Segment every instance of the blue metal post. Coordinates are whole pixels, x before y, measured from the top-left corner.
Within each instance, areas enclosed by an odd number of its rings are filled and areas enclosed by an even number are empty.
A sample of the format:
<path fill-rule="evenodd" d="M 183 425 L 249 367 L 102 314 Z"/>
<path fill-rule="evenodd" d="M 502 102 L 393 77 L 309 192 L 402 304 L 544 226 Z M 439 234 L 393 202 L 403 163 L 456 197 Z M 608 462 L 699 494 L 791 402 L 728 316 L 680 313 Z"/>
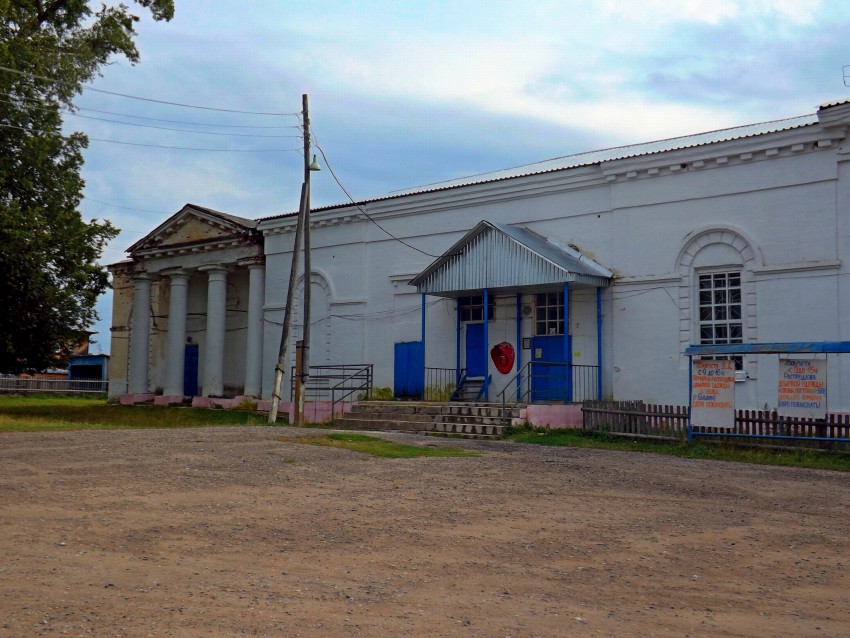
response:
<path fill-rule="evenodd" d="M 522 337 L 521 323 L 522 321 L 522 305 L 521 301 L 522 297 L 520 293 L 517 293 L 516 298 L 516 347 L 517 393 L 516 398 L 519 402 L 521 395 L 521 376 L 519 373 L 521 369 Z"/>
<path fill-rule="evenodd" d="M 456 300 L 456 387 L 460 384 L 461 374 L 461 331 L 462 327 L 461 320 L 461 308 L 458 300 Z"/>
<path fill-rule="evenodd" d="M 572 352 L 569 333 L 570 318 L 569 311 L 569 283 L 564 281 L 564 291 L 563 289 L 564 303 L 563 315 L 564 323 L 564 360 L 567 364 L 566 377 L 566 392 L 570 403 L 573 399 L 572 384 Z"/>
<path fill-rule="evenodd" d="M 602 324 L 601 291 L 601 287 L 597 287 L 596 292 L 597 318 L 597 400 L 601 401 L 603 396 L 603 379 L 602 356 Z"/>
<path fill-rule="evenodd" d="M 486 287 L 483 292 L 483 308 L 484 330 L 484 341 L 485 345 L 484 350 L 484 368 L 485 372 L 484 387 L 484 395 L 485 401 L 489 401 L 489 344 L 489 318 L 488 314 L 489 302 L 489 295 L 488 290 Z"/>
<path fill-rule="evenodd" d="M 693 427 L 693 423 L 691 419 L 691 412 L 693 408 L 694 398 L 694 357 L 688 357 L 688 446 L 693 442 L 693 438 L 691 434 L 691 428 Z"/>
<path fill-rule="evenodd" d="M 423 392 L 422 399 L 425 400 L 425 374 L 426 352 L 425 348 L 426 326 L 426 296 L 423 292 L 421 296 L 422 307 L 421 312 L 421 337 L 422 359 L 422 386 Z"/>

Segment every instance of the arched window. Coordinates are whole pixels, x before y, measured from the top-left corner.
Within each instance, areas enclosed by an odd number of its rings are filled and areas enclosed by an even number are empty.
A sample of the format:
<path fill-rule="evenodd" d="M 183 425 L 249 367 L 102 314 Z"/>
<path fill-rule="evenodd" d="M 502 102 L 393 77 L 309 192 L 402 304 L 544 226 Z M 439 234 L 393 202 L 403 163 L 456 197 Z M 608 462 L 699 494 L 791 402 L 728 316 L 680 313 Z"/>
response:
<path fill-rule="evenodd" d="M 755 287 L 753 281 L 753 269 L 760 264 L 759 255 L 753 244 L 740 230 L 727 227 L 715 227 L 696 231 L 688 235 L 678 257 L 677 269 L 682 278 L 679 303 L 680 317 L 680 344 L 682 351 L 688 344 L 714 344 L 751 342 L 757 340 L 757 311 Z M 745 364 L 743 357 L 734 357 L 737 369 L 744 369 Z M 754 363 L 748 366 L 754 373 Z"/>

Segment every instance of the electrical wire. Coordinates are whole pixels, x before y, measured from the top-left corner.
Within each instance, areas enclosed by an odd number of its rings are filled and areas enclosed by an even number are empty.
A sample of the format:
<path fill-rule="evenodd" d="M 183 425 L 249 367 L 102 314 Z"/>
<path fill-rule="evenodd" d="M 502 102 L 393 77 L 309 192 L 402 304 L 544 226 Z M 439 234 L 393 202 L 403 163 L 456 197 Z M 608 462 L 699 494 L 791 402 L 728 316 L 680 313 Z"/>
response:
<path fill-rule="evenodd" d="M 116 208 L 140 212 L 144 212 L 160 214 L 173 214 L 175 211 L 162 211 L 147 209 L 142 209 L 125 206 L 103 201 L 86 196 L 83 197 L 84 201 L 89 201 L 94 202 Z"/>
<path fill-rule="evenodd" d="M 253 153 L 259 153 L 270 152 L 274 153 L 291 152 L 301 152 L 302 148 L 280 149 L 228 149 L 222 148 L 190 147 L 137 143 L 86 136 L 89 141 L 93 141 L 123 145 L 142 147 L 157 148 L 173 150 L 203 151 L 214 152 Z M 29 128 L 8 124 L 0 123 L 0 128 L 4 128 L 21 130 L 32 133 Z M 69 140 L 68 136 L 60 136 L 64 139 Z"/>
<path fill-rule="evenodd" d="M 337 177 L 324 151 L 318 143 L 314 136 L 310 135 L 313 138 L 314 144 L 319 151 L 332 177 L 339 187 L 357 209 L 371 222 L 391 238 L 413 250 L 427 256 L 434 258 L 439 258 L 445 256 L 430 253 L 411 244 L 393 234 L 381 225 L 367 213 L 363 207 L 353 198 L 345 187 Z"/>
<path fill-rule="evenodd" d="M 89 141 L 95 141 L 123 145 L 174 150 L 203 151 L 210 152 L 256 153 L 260 153 L 269 152 L 273 153 L 292 152 L 301 152 L 302 148 L 286 149 L 229 149 L 217 148 L 195 147 L 188 147 L 164 145 L 137 143 L 100 138 L 88 137 Z"/>
<path fill-rule="evenodd" d="M 297 113 L 251 111 L 221 108 L 161 100 L 95 88 L 90 86 L 83 86 L 84 90 L 131 99 L 177 107 L 240 114 L 266 116 L 297 116 Z M 45 76 L 29 73 L 8 67 L 0 65 L 0 71 L 12 73 L 33 79 L 45 80 L 49 82 L 56 83 L 56 79 Z"/>
<path fill-rule="evenodd" d="M 256 129 L 290 129 L 301 130 L 302 126 L 292 125 L 257 125 L 225 124 L 156 118 L 91 108 L 75 106 L 71 108 L 61 108 L 62 112 L 81 117 L 75 111 L 90 112 L 148 121 L 195 126 L 227 128 Z M 36 109 L 48 111 L 54 107 L 46 106 L 45 102 L 34 98 L 25 97 L 21 98 Z M 12 105 L 17 107 L 19 102 L 0 98 L 0 102 Z M 301 134 L 293 137 L 302 138 Z M 132 124 L 126 122 L 121 123 Z"/>
<path fill-rule="evenodd" d="M 69 114 L 75 117 L 91 120 L 94 120 L 131 126 L 162 130 L 210 135 L 237 137 L 262 138 L 281 138 L 298 139 L 302 137 L 298 135 L 266 135 L 242 133 L 232 133 L 213 131 L 199 131 L 187 129 L 160 126 L 131 122 L 126 122 L 112 119 L 93 116 L 88 116 L 66 111 Z"/>

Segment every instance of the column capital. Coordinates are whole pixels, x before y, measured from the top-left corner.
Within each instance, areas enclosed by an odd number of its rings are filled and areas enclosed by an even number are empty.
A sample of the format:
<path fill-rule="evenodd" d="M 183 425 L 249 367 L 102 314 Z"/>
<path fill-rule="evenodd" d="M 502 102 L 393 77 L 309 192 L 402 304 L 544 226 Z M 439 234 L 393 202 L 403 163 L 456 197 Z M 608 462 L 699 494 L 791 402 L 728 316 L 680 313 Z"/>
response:
<path fill-rule="evenodd" d="M 159 274 L 163 276 L 168 277 L 173 281 L 181 278 L 188 279 L 192 273 L 188 270 L 183 268 L 172 268 L 172 269 L 161 270 Z"/>
<path fill-rule="evenodd" d="M 226 265 L 218 263 L 212 264 L 206 264 L 198 267 L 199 271 L 207 273 L 214 273 L 221 272 L 226 273 L 230 271 L 230 268 Z"/>
<path fill-rule="evenodd" d="M 250 269 L 252 268 L 263 267 L 265 266 L 265 260 L 264 256 L 260 255 L 256 255 L 249 257 L 243 258 L 238 260 L 237 263 L 240 266 L 244 266 Z"/>

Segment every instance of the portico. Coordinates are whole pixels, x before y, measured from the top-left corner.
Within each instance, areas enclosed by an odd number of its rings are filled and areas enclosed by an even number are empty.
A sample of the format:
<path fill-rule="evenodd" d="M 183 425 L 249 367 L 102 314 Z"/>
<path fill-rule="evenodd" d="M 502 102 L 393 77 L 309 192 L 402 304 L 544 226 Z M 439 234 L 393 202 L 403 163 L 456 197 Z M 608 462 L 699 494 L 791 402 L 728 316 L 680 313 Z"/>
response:
<path fill-rule="evenodd" d="M 128 250 L 133 258 L 132 279 L 134 294 L 129 316 L 129 354 L 126 391 L 132 397 L 125 402 L 153 400 L 158 404 L 181 403 L 188 397 L 260 396 L 261 380 L 265 270 L 261 238 L 256 232 L 254 222 L 187 204 L 182 210 Z"/>

